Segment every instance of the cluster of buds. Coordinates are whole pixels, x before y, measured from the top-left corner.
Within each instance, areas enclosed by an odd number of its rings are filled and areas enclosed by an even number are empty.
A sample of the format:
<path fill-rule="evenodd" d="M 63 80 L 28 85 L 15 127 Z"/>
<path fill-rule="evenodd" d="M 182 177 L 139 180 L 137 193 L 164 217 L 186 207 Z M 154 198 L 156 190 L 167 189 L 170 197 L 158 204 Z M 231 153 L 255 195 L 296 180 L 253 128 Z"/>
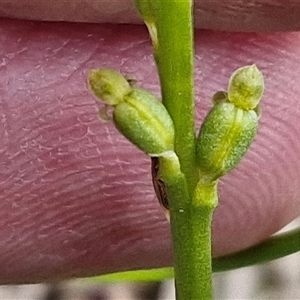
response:
<path fill-rule="evenodd" d="M 257 131 L 260 114 L 259 102 L 262 96 L 264 87 L 262 74 L 254 64 L 236 70 L 230 78 L 227 92 L 217 92 L 213 98 L 214 105 L 203 122 L 196 141 L 196 159 L 199 172 L 199 182 L 196 188 L 195 193 L 216 193 L 216 185 L 217 179 L 231 171 L 240 161 L 244 156 L 255 136 Z M 90 70 L 89 79 L 89 85 L 95 96 L 112 109 L 112 119 L 117 129 L 129 140 L 140 149 L 152 157 L 152 172 L 153 182 L 158 199 L 166 211 L 169 207 L 167 196 L 167 189 L 168 183 L 164 182 L 167 172 L 172 174 L 166 181 L 171 182 L 175 178 L 183 176 L 180 169 L 180 163 L 174 149 L 174 143 L 175 135 L 173 122 L 164 105 L 153 95 L 145 90 L 133 87 L 123 75 L 111 69 Z M 161 176 L 160 167 L 160 161 L 165 165 L 165 176 Z M 206 197 L 214 199 L 216 197 Z"/>

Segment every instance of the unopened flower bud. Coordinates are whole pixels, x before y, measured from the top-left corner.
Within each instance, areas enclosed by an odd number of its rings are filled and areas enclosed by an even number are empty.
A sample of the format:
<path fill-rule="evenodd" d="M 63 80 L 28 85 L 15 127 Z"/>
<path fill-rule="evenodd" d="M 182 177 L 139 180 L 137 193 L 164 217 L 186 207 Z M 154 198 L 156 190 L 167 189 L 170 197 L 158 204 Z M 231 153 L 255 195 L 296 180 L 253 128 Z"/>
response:
<path fill-rule="evenodd" d="M 142 89 L 133 89 L 131 93 L 124 97 L 124 101 L 116 106 L 113 113 L 113 117 L 115 125 L 120 132 L 129 140 L 144 152 L 152 156 L 159 156 L 164 152 L 173 150 L 174 140 L 174 129 L 173 122 L 166 109 L 162 103 L 156 99 L 154 95 Z"/>
<path fill-rule="evenodd" d="M 98 99 L 99 97 L 105 105 L 113 107 L 113 119 L 116 127 L 124 136 L 144 152 L 152 156 L 160 157 L 164 152 L 173 151 L 174 141 L 174 127 L 173 122 L 168 112 L 162 103 L 153 95 L 145 90 L 133 88 L 125 77 L 116 71 L 109 69 L 90 70 L 88 82 L 91 89 Z"/>
<path fill-rule="evenodd" d="M 255 108 L 258 104 L 262 96 L 264 88 L 264 81 L 263 76 L 259 69 L 254 65 L 250 65 L 238 69 L 234 72 L 230 78 L 229 82 L 228 91 L 228 101 L 232 103 L 236 106 L 244 110 L 251 110 Z"/>
<path fill-rule="evenodd" d="M 201 127 L 197 141 L 197 161 L 200 171 L 204 176 L 208 176 L 211 180 L 215 180 L 229 172 L 238 164 L 245 154 L 251 143 L 257 131 L 258 123 L 258 117 L 255 111 L 251 110 L 247 111 L 237 107 L 231 103 L 225 102 L 214 106 L 205 119 Z"/>
<path fill-rule="evenodd" d="M 126 95 L 131 92 L 132 89 L 129 82 L 125 78 L 123 75 L 116 71 L 111 69 L 107 69 L 102 69 L 91 70 L 89 73 L 88 81 L 90 89 L 91 89 L 95 96 L 107 105 L 114 106 L 122 102 L 125 96 Z"/>
<path fill-rule="evenodd" d="M 214 95 L 213 100 L 214 106 L 206 117 L 200 129 L 196 144 L 197 150 L 197 162 L 202 176 L 206 176 L 211 182 L 224 175 L 236 167 L 245 154 L 256 134 L 258 126 L 258 121 L 261 114 L 259 103 L 263 93 L 264 83 L 262 74 L 255 65 L 240 68 L 234 72 L 229 81 L 228 92 L 218 92 Z"/>

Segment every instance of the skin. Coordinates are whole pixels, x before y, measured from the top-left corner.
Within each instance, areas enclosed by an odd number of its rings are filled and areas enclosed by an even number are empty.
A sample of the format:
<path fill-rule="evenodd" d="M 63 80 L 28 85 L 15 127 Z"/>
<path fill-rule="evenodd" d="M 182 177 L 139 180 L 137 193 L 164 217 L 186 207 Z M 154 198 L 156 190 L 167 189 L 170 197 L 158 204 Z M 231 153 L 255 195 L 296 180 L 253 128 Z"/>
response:
<path fill-rule="evenodd" d="M 0 150 L 0 283 L 36 282 L 82 276 L 87 276 L 125 270 L 169 266 L 172 262 L 169 226 L 154 195 L 150 172 L 150 159 L 134 147 L 118 133 L 112 124 L 99 122 L 96 114 L 101 105 L 94 100 L 86 85 L 87 70 L 98 67 L 112 67 L 137 79 L 137 84 L 159 95 L 158 82 L 147 31 L 144 26 L 132 25 L 32 22 L 17 19 L 30 19 L 102 22 L 108 21 L 138 23 L 140 18 L 135 14 L 130 1 L 97 2 L 89 1 L 62 2 L 52 1 L 52 10 L 48 1 L 23 2 L 1 1 L 0 15 L 11 19 L 0 19 L 0 92 L 1 139 Z M 210 106 L 210 99 L 215 91 L 226 89 L 229 76 L 238 67 L 255 62 L 265 75 L 266 90 L 262 103 L 263 112 L 259 133 L 251 148 L 237 169 L 224 178 L 220 185 L 220 204 L 215 214 L 213 224 L 213 252 L 216 257 L 246 248 L 268 237 L 300 214 L 300 187 L 299 183 L 300 155 L 299 97 L 300 89 L 297 78 L 300 71 L 300 33 L 287 31 L 299 29 L 300 1 L 238 1 L 229 1 L 197 1 L 196 6 L 196 24 L 198 28 L 238 31 L 261 31 L 254 33 L 239 33 L 197 30 L 195 38 L 196 73 L 197 126 Z M 263 32 L 275 30 L 286 31 L 281 33 Z"/>

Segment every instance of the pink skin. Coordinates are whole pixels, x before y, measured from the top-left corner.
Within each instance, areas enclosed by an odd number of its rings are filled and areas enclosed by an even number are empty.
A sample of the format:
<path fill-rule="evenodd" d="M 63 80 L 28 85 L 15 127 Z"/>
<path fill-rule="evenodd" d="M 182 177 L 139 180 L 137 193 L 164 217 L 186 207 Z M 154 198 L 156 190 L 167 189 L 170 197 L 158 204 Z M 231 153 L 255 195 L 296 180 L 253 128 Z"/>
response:
<path fill-rule="evenodd" d="M 195 12 L 195 23 L 196 27 L 204 29 L 217 29 L 231 31 L 285 31 L 300 30 L 300 25 L 299 19 L 300 11 L 300 0 L 238 0 L 195 0 L 194 10 Z M 141 19 L 138 15 L 133 5 L 133 0 L 102 0 L 98 1 L 92 0 L 54 0 L 50 1 L 46 0 L 25 0 L 19 1 L 5 0 L 1 0 L 0 7 L 0 15 L 4 17 L 9 17 L 25 19 L 38 20 L 63 21 L 105 23 L 142 23 Z"/>
<path fill-rule="evenodd" d="M 87 276 L 125 270 L 168 266 L 172 264 L 169 226 L 164 217 L 153 192 L 150 171 L 150 160 L 120 135 L 111 123 L 101 123 L 97 118 L 97 111 L 101 106 L 90 93 L 86 84 L 87 71 L 92 68 L 111 67 L 138 79 L 138 84 L 159 95 L 158 82 L 147 31 L 143 26 L 68 23 L 64 24 L 32 22 L 3 19 L 0 23 L 0 85 L 1 89 L 0 108 L 1 123 L 0 130 L 1 143 L 0 150 L 0 283 L 34 282 L 79 276 Z M 265 75 L 266 89 L 262 104 L 263 112 L 259 134 L 240 166 L 222 180 L 220 187 L 220 204 L 215 214 L 213 225 L 213 249 L 215 257 L 243 249 L 263 240 L 300 214 L 300 187 L 299 183 L 300 153 L 299 99 L 300 87 L 297 80 L 300 69 L 300 33 L 233 33 L 206 31 L 196 31 L 196 53 L 197 115 L 198 125 L 210 106 L 210 98 L 215 91 L 226 88 L 229 75 L 238 67 L 255 62 Z"/>

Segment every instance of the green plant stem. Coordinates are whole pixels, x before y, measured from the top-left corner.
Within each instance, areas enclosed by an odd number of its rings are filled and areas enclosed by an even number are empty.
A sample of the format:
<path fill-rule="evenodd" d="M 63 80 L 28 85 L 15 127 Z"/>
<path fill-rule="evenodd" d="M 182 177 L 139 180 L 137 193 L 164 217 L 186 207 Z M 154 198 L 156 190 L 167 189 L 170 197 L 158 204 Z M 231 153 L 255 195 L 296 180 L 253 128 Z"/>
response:
<path fill-rule="evenodd" d="M 192 1 L 188 0 L 178 1 L 161 1 L 160 8 L 157 12 L 157 16 L 156 21 L 157 27 L 158 47 L 154 47 L 154 53 L 159 72 L 163 104 L 165 105 L 174 123 L 176 135 L 175 138 L 175 150 L 179 158 L 181 164 L 181 168 L 186 177 L 190 191 L 193 190 L 197 182 L 197 175 L 195 176 L 195 146 L 194 109 L 193 66 L 193 38 L 192 15 Z"/>
<path fill-rule="evenodd" d="M 194 191 L 199 179 L 199 173 L 196 166 L 195 153 L 194 97 L 193 70 L 193 45 L 192 0 L 175 0 L 171 1 L 159 0 L 136 0 L 136 5 L 148 28 L 152 40 L 155 58 L 159 73 L 163 103 L 167 109 L 173 121 L 175 129 L 175 151 L 180 163 L 177 170 L 172 160 L 162 158 L 160 164 L 161 177 L 166 186 L 170 209 L 170 218 L 173 244 L 175 280 L 176 284 L 176 300 L 201 299 L 212 299 L 212 293 L 211 278 L 212 274 L 211 265 L 211 221 L 213 208 L 206 205 L 205 201 L 194 201 Z"/>
<path fill-rule="evenodd" d="M 171 212 L 171 225 L 173 238 L 174 256 L 174 266 L 176 289 L 176 295 L 177 299 L 212 299 L 211 264 L 211 235 L 210 233 L 212 214 L 211 210 L 200 207 L 191 207 L 193 206 L 179 207 L 175 204 Z"/>
<path fill-rule="evenodd" d="M 286 256 L 294 253 L 300 251 L 300 228 L 286 232 L 272 237 L 259 244 L 240 252 L 233 254 L 213 259 L 213 270 L 216 272 L 226 271 L 238 268 L 249 266 L 256 264 L 263 263 Z"/>
<path fill-rule="evenodd" d="M 174 0 L 170 1 L 154 0 L 136 0 L 136 5 L 140 12 L 149 30 L 153 45 L 154 54 L 159 74 L 163 104 L 165 105 L 174 123 L 176 136 L 175 137 L 175 151 L 181 163 L 181 169 L 185 175 L 188 183 L 189 191 L 192 192 L 198 181 L 198 176 L 195 161 L 195 137 L 194 114 L 194 95 L 193 72 L 193 33 L 192 12 L 193 0 Z"/>
<path fill-rule="evenodd" d="M 195 191 L 192 202 L 182 201 L 189 198 L 187 191 L 187 185 L 183 174 L 180 169 L 180 164 L 175 154 L 172 156 L 160 157 L 160 164 L 161 168 L 160 175 L 165 181 L 169 199 L 171 228 L 172 232 L 174 259 L 174 268 L 176 288 L 176 299 L 201 299 L 206 300 L 212 298 L 212 281 L 211 277 L 212 273 L 211 258 L 211 225 L 213 210 L 217 204 L 217 182 L 211 183 L 199 182 Z"/>

